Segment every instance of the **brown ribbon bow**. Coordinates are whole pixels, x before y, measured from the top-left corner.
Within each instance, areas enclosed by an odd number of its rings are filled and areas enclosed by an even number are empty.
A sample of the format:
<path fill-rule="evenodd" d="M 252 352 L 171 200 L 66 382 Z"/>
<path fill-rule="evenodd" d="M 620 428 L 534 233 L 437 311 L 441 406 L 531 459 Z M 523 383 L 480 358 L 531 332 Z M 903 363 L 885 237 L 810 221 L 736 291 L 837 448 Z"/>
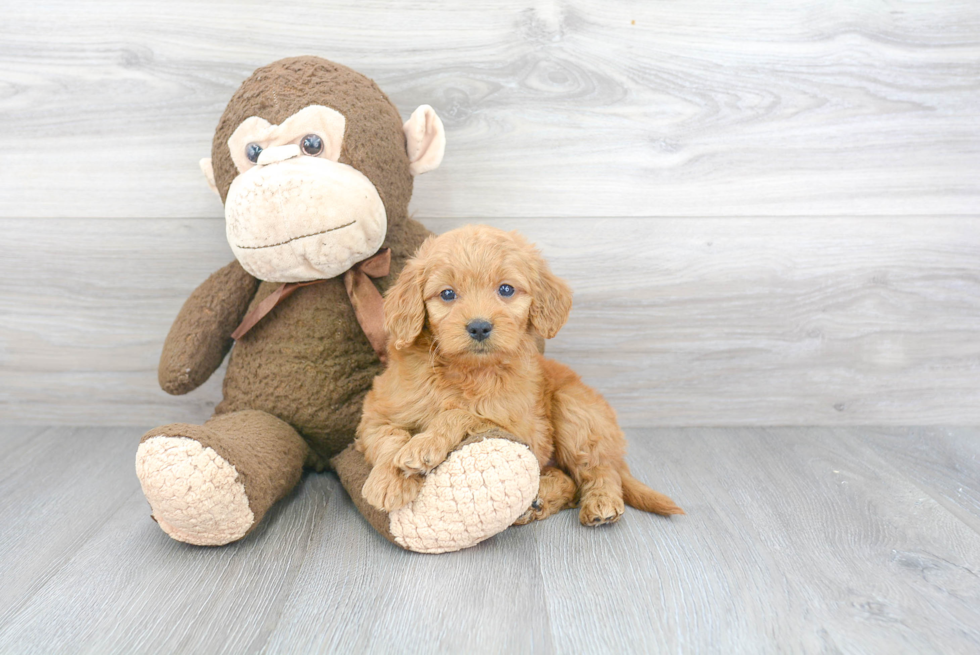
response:
<path fill-rule="evenodd" d="M 390 272 L 391 253 L 389 248 L 383 248 L 375 255 L 358 263 L 343 274 L 344 284 L 358 321 L 362 329 L 382 363 L 387 363 L 385 343 L 383 298 L 369 278 L 386 277 Z M 305 282 L 291 283 L 284 283 L 263 300 L 251 311 L 247 314 L 231 336 L 235 341 L 242 337 L 276 306 L 299 288 L 324 282 L 326 280 L 314 280 Z"/>

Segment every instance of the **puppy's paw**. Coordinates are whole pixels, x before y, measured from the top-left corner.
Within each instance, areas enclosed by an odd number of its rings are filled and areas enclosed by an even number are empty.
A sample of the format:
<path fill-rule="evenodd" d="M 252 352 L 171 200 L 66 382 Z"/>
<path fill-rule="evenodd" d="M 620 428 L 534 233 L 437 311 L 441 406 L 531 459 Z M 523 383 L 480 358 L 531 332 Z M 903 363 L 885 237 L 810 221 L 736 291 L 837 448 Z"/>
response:
<path fill-rule="evenodd" d="M 553 467 L 546 467 L 541 473 L 539 485 L 538 496 L 527 510 L 515 521 L 514 525 L 524 525 L 536 520 L 542 520 L 558 512 L 575 506 L 576 487 L 571 478 L 563 472 Z"/>
<path fill-rule="evenodd" d="M 569 502 L 565 499 L 561 498 L 544 498 L 540 495 L 524 513 L 515 521 L 514 525 L 524 525 L 536 521 L 544 520 L 550 516 L 569 507 L 573 507 L 574 503 Z"/>
<path fill-rule="evenodd" d="M 398 467 L 381 465 L 373 468 L 362 488 L 362 495 L 369 504 L 376 508 L 389 513 L 407 505 L 416 498 L 423 484 L 423 479 L 417 475 L 405 475 Z"/>
<path fill-rule="evenodd" d="M 396 453 L 393 464 L 407 474 L 427 474 L 446 459 L 448 455 L 448 450 L 446 446 L 446 440 L 439 436 L 425 431 L 413 437 Z"/>
<path fill-rule="evenodd" d="M 525 525 L 536 520 L 541 520 L 546 517 L 543 516 L 544 504 L 540 497 L 539 497 L 534 500 L 529 508 L 515 521 L 513 525 Z"/>
<path fill-rule="evenodd" d="M 617 522 L 625 511 L 625 505 L 622 497 L 614 495 L 601 491 L 585 494 L 581 500 L 580 523 L 584 526 L 592 527 Z"/>

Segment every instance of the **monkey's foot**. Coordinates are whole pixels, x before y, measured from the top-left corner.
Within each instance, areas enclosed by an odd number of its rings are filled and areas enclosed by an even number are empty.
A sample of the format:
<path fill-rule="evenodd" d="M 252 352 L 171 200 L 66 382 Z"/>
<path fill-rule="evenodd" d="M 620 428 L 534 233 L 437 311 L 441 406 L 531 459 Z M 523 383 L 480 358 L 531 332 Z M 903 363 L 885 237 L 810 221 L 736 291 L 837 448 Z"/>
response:
<path fill-rule="evenodd" d="M 235 467 L 210 448 L 191 438 L 170 436 L 153 436 L 144 440 L 139 446 L 136 459 L 136 470 L 144 493 L 151 506 L 152 516 L 163 530 L 176 540 L 195 545 L 223 545 L 239 539 L 249 531 L 255 520 L 244 486 Z"/>
<path fill-rule="evenodd" d="M 427 553 L 438 553 L 458 550 L 472 546 L 504 530 L 525 512 L 537 495 L 539 483 L 539 464 L 527 446 L 509 439 L 487 438 L 468 443 L 451 453 L 447 459 L 427 475 L 417 497 L 408 505 L 389 514 L 389 529 L 395 542 L 408 550 Z"/>
<path fill-rule="evenodd" d="M 540 465 L 527 446 L 500 430 L 493 430 L 467 439 L 440 464 L 421 479 L 422 485 L 414 499 L 406 505 L 388 513 L 370 504 L 361 491 L 372 470 L 360 452 L 352 445 L 333 458 L 331 462 L 354 503 L 368 521 L 381 535 L 407 550 L 425 553 L 442 553 L 470 547 L 504 530 L 526 511 L 539 492 Z"/>

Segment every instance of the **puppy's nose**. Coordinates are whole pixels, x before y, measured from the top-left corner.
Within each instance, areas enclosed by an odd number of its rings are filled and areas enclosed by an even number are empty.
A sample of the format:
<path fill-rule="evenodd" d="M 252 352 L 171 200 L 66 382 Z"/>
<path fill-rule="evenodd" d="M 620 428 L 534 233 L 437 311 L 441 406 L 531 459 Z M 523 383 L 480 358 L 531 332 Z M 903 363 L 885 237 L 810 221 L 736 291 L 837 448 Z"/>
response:
<path fill-rule="evenodd" d="M 467 324 L 466 328 L 468 333 L 471 338 L 479 342 L 483 341 L 489 337 L 493 326 L 489 321 L 481 319 L 476 319 Z"/>

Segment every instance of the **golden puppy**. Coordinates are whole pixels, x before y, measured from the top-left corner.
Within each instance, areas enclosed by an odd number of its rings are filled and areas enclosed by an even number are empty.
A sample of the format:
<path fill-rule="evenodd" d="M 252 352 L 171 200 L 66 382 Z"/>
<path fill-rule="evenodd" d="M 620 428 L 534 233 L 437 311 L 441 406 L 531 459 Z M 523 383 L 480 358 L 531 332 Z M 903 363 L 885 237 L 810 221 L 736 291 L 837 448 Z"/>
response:
<path fill-rule="evenodd" d="M 540 356 L 536 343 L 537 335 L 552 339 L 564 324 L 571 308 L 571 291 L 565 282 L 555 276 L 537 251 L 521 235 L 483 226 L 467 226 L 427 240 L 406 266 L 385 299 L 385 327 L 388 334 L 389 368 L 374 380 L 357 433 L 356 445 L 373 468 L 362 489 L 367 502 L 390 513 L 415 499 L 424 476 L 468 436 L 497 426 L 526 442 L 542 466 L 539 497 L 518 523 L 542 518 L 575 504 L 577 491 L 581 524 L 592 526 L 618 521 L 626 504 L 663 515 L 683 513 L 669 498 L 633 479 L 624 460 L 626 442 L 611 406 L 566 366 Z"/>

